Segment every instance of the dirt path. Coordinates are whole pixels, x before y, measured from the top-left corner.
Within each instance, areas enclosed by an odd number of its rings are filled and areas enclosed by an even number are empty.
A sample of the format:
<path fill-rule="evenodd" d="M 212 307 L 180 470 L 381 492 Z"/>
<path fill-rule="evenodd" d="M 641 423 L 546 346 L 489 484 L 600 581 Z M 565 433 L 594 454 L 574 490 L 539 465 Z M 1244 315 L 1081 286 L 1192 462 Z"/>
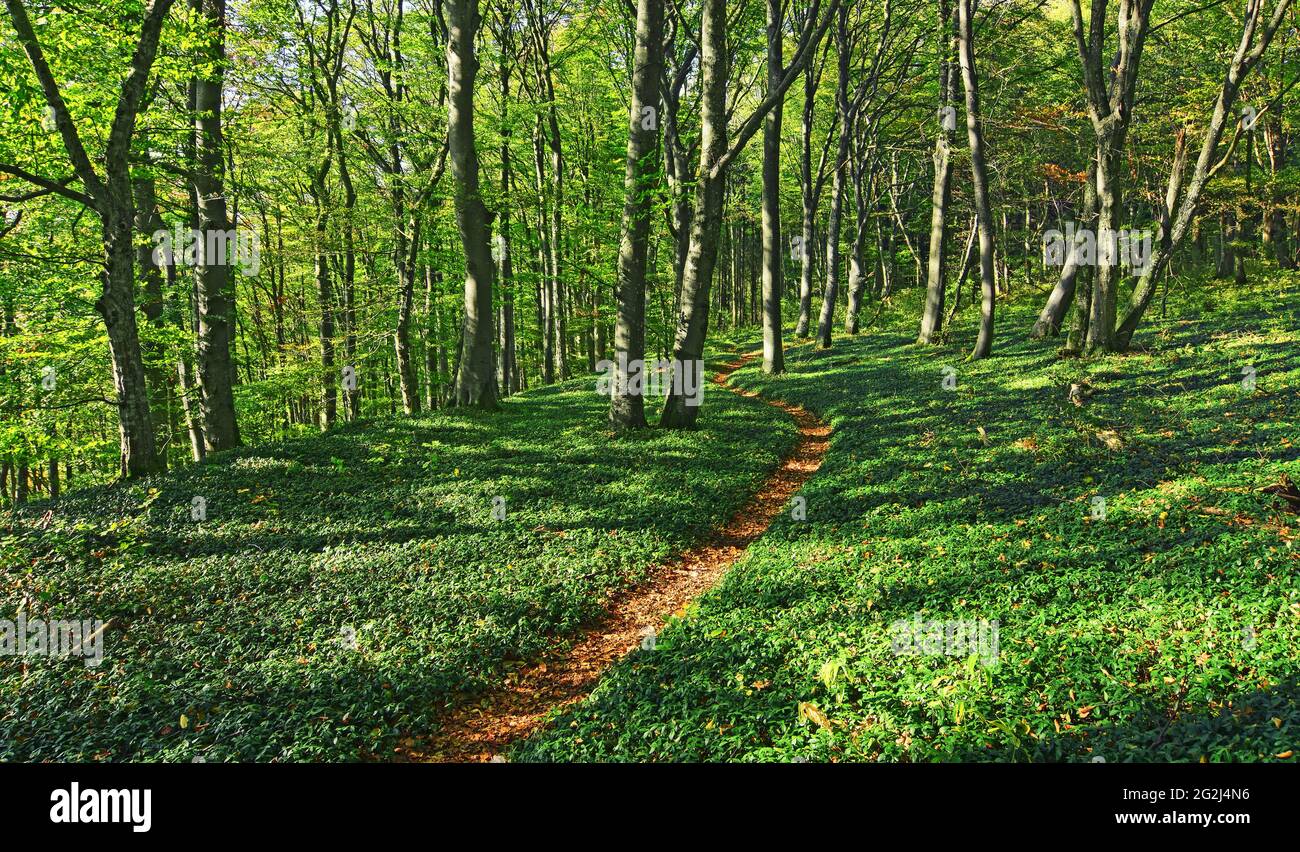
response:
<path fill-rule="evenodd" d="M 668 617 L 716 584 L 725 572 L 780 514 L 789 510 L 789 501 L 820 466 L 829 444 L 830 427 L 802 408 L 778 401 L 764 400 L 790 413 L 799 428 L 799 441 L 777 470 L 764 482 L 752 500 L 707 540 L 652 569 L 644 582 L 611 597 L 608 616 L 580 636 L 564 656 L 528 666 L 517 673 L 510 682 L 449 713 L 441 721 L 440 733 L 417 741 L 398 758 L 422 762 L 459 762 L 488 761 L 503 753 L 508 745 L 535 732 L 552 710 L 576 702 L 590 693 L 603 673 L 617 660 L 638 646 L 647 627 L 658 631 Z M 723 367 L 713 379 L 724 385 L 732 372 L 760 355 L 754 351 Z M 749 397 L 758 395 L 727 386 L 730 391 Z"/>

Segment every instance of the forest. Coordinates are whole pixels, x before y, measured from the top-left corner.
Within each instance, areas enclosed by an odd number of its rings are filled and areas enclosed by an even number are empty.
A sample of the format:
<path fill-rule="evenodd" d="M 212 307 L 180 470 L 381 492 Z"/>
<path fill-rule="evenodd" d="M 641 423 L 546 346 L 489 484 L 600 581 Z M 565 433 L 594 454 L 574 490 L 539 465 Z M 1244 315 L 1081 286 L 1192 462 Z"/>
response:
<path fill-rule="evenodd" d="M 1284 0 L 1079 0 L 3 0 L 0 54 L 0 762 L 290 762 L 1292 762 L 1300 731 L 1300 7 Z"/>

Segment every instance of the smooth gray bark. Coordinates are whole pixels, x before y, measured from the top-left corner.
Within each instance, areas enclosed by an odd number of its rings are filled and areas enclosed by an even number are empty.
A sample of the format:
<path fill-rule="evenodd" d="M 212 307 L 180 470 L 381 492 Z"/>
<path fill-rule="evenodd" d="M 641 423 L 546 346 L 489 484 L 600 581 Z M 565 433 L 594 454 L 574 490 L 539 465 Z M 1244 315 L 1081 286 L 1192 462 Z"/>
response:
<path fill-rule="evenodd" d="M 658 134 L 656 117 L 659 106 L 663 56 L 663 0 L 637 0 L 636 36 L 624 186 L 624 203 L 618 261 L 617 316 L 614 334 L 615 351 L 614 376 L 610 405 L 610 422 L 618 428 L 643 428 L 646 424 L 644 409 L 645 386 L 630 387 L 631 373 L 638 370 L 644 379 L 645 339 L 645 295 L 649 229 L 655 183 L 655 146 Z"/>
<path fill-rule="evenodd" d="M 480 192 L 478 158 L 473 121 L 474 87 L 479 65 L 475 50 L 475 39 L 481 21 L 478 0 L 447 0 L 448 42 L 448 129 L 449 151 L 455 184 L 456 219 L 465 256 L 466 270 L 461 348 L 453 400 L 456 405 L 493 409 L 497 407 L 494 342 L 492 288 L 495 271 L 489 241 L 489 216 Z"/>
<path fill-rule="evenodd" d="M 951 194 L 952 150 L 955 132 L 955 121 L 947 110 L 954 109 L 956 76 L 952 54 L 953 40 L 950 36 L 953 14 L 949 0 L 940 0 L 939 42 L 942 55 L 940 61 L 940 100 L 933 157 L 934 170 L 931 198 L 931 218 L 927 267 L 926 295 L 917 343 L 926 344 L 937 342 L 941 331 L 946 293 L 946 271 L 945 256 L 948 232 L 947 215 Z"/>
<path fill-rule="evenodd" d="M 981 282 L 981 321 L 976 343 L 971 355 L 972 360 L 988 357 L 992 350 L 996 293 L 993 271 L 993 229 L 989 199 L 982 122 L 979 104 L 978 78 L 974 60 L 972 0 L 958 0 L 960 64 L 965 95 L 967 133 L 972 165 L 972 184 L 979 235 Z"/>
<path fill-rule="evenodd" d="M 762 298 L 763 334 L 763 371 L 774 375 L 784 372 L 781 309 L 784 280 L 784 270 L 780 208 L 780 142 L 784 103 L 778 102 L 768 114 L 763 126 L 762 197 Z M 779 86 L 783 72 L 783 5 L 781 0 L 766 0 L 767 89 L 771 91 Z"/>

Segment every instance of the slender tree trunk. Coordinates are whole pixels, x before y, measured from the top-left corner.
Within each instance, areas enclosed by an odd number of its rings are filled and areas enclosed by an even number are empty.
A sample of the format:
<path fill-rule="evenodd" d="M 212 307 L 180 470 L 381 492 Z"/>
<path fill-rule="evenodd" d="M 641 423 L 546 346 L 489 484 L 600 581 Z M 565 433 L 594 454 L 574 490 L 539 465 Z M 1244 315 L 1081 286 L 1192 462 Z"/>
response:
<path fill-rule="evenodd" d="M 1078 277 L 1074 297 L 1075 310 L 1067 339 L 1066 352 L 1077 354 L 1082 352 L 1086 344 L 1092 294 L 1092 267 L 1081 269 Z"/>
<path fill-rule="evenodd" d="M 319 425 L 322 430 L 333 428 L 337 415 L 337 395 L 335 377 L 334 338 L 334 311 L 329 257 L 326 246 L 328 219 L 327 208 L 329 203 L 324 186 L 324 175 L 329 166 L 326 162 L 320 170 L 313 191 L 317 206 L 315 232 L 314 271 L 320 313 L 319 336 L 319 347 L 321 359 L 321 408 Z"/>
<path fill-rule="evenodd" d="M 191 457 L 194 462 L 201 462 L 206 457 L 206 449 L 201 418 L 197 403 L 198 390 L 195 379 L 193 366 L 187 348 L 183 348 L 177 358 L 177 389 L 190 443 Z M 175 322 L 186 338 L 197 339 L 197 318 L 193 303 L 192 286 L 191 282 L 191 292 L 182 296 L 175 314 Z M 174 292 L 177 278 L 176 268 L 173 263 L 167 267 L 169 285 Z M 281 339 L 280 347 L 281 353 L 285 345 Z"/>
<path fill-rule="evenodd" d="M 780 208 L 780 151 L 783 105 L 778 102 L 764 119 L 763 134 L 762 186 L 762 304 L 763 326 L 763 371 L 774 375 L 784 372 L 781 308 L 784 280 L 784 270 Z M 767 74 L 767 91 L 773 91 L 778 87 L 784 70 L 783 45 L 784 33 L 782 0 L 766 0 Z"/>
<path fill-rule="evenodd" d="M 502 297 L 501 304 L 499 360 L 499 388 L 501 396 L 510 396 L 514 387 L 516 366 L 514 357 L 515 333 L 512 250 L 510 230 L 511 182 L 510 134 L 508 106 L 510 99 L 510 83 L 511 65 L 505 61 L 500 62 L 501 104 L 502 113 L 500 154 L 501 158 L 501 199 L 497 249 L 499 253 L 499 268 Z"/>
<path fill-rule="evenodd" d="M 988 358 L 992 350 L 996 293 L 993 277 L 993 231 L 988 192 L 982 121 L 979 104 L 978 79 L 974 61 L 972 0 L 958 0 L 960 63 L 965 94 L 967 132 L 972 164 L 973 190 L 979 233 L 982 302 L 980 328 L 971 359 Z"/>
<path fill-rule="evenodd" d="M 166 229 L 157 207 L 155 183 L 153 177 L 142 177 L 132 180 L 135 202 L 135 225 L 138 241 L 136 253 L 137 270 L 142 283 L 143 298 L 140 311 L 153 328 L 161 328 L 165 323 L 164 306 L 163 270 L 155 258 L 152 240 L 147 242 L 139 237 L 151 238 L 153 234 Z M 145 366 L 150 392 L 150 408 L 156 420 L 158 411 L 166 411 L 170 393 L 167 364 L 162 346 L 145 346 L 142 355 L 147 354 L 149 358 Z M 171 436 L 166 436 L 159 447 L 159 462 L 163 469 L 167 467 L 166 448 Z"/>
<path fill-rule="evenodd" d="M 1057 335 L 1073 298 L 1080 267 L 1080 250 L 1084 244 L 1083 230 L 1093 228 L 1096 211 L 1096 169 L 1094 160 L 1089 164 L 1084 192 L 1084 201 L 1080 216 L 1076 223 L 1078 229 L 1070 246 L 1057 281 L 1031 332 L 1031 337 L 1035 339 Z"/>
<path fill-rule="evenodd" d="M 420 398 L 412 344 L 410 338 L 410 328 L 414 310 L 414 292 L 421 228 L 420 217 L 412 212 L 407 217 L 397 219 L 400 234 L 396 242 L 396 263 L 399 281 L 398 316 L 393 338 L 399 383 L 404 413 L 409 416 L 418 414 L 420 410 Z"/>
<path fill-rule="evenodd" d="M 432 265 L 425 266 L 425 301 L 424 305 L 425 323 L 425 332 L 424 363 L 427 380 L 425 386 L 425 408 L 432 411 L 438 407 L 440 386 L 442 377 L 439 368 L 438 356 L 441 350 L 441 328 L 438 298 L 441 288 L 435 286 L 435 280 L 441 283 L 441 271 L 435 272 Z"/>
<path fill-rule="evenodd" d="M 466 262 L 465 295 L 465 312 L 454 400 L 456 405 L 493 409 L 497 407 L 496 399 L 492 289 L 494 270 L 489 242 L 489 217 L 479 189 L 479 166 L 473 122 L 474 84 L 479 65 L 473 44 L 481 21 L 478 0 L 446 0 L 449 34 L 447 56 L 449 75 L 448 128 L 449 150 L 455 183 L 456 218 Z"/>
<path fill-rule="evenodd" d="M 639 370 L 644 380 L 645 340 L 645 294 L 649 230 L 655 184 L 655 149 L 663 58 L 663 0 L 637 0 L 636 42 L 624 184 L 624 204 L 618 265 L 617 308 L 614 379 L 611 395 L 610 420 L 618 428 L 640 428 L 646 425 L 644 410 L 644 381 L 639 388 L 629 386 L 632 372 Z"/>
<path fill-rule="evenodd" d="M 836 99 L 839 122 L 839 137 L 834 165 L 831 200 L 827 226 L 826 265 L 826 282 L 817 333 L 819 348 L 831 348 L 833 318 L 840 280 L 840 234 L 843 216 L 843 203 L 845 191 L 845 178 L 848 168 L 849 143 L 853 129 L 854 121 L 849 101 L 849 76 L 851 45 L 848 30 L 848 7 L 842 4 L 838 8 L 837 36 L 838 72 Z"/>
<path fill-rule="evenodd" d="M 868 238 L 869 212 L 868 187 L 875 179 L 874 173 L 864 178 L 866 167 L 860 145 L 854 144 L 853 182 L 856 225 L 851 249 L 848 282 L 848 302 L 845 320 L 845 334 L 857 335 L 863 293 L 866 288 L 867 275 L 866 264 L 866 243 Z"/>
<path fill-rule="evenodd" d="M 61 492 L 59 470 L 59 463 L 57 458 L 51 457 L 47 463 L 47 472 L 48 493 L 51 500 L 57 500 L 60 496 Z M 53 439 L 57 438 L 57 432 L 55 427 L 51 425 L 50 436 Z"/>
<path fill-rule="evenodd" d="M 341 132 L 336 126 L 335 133 L 339 175 L 344 192 L 344 208 L 342 217 L 343 261 L 341 281 L 343 322 L 344 326 L 344 357 L 346 364 L 355 370 L 357 337 L 355 294 L 356 253 L 355 244 L 355 214 L 357 195 L 351 179 Z M 344 388 L 343 397 L 347 421 L 354 421 L 359 418 L 360 386 L 359 381 Z"/>
<path fill-rule="evenodd" d="M 1271 255 L 1281 269 L 1291 269 L 1295 268 L 1287 237 L 1284 187 L 1279 182 L 1279 174 L 1288 166 L 1288 155 L 1292 142 L 1291 135 L 1285 130 L 1283 101 L 1280 97 L 1270 108 L 1264 126 L 1265 146 L 1272 178 L 1267 205 L 1263 215 L 1262 244 L 1267 254 Z"/>
<path fill-rule="evenodd" d="M 890 203 L 887 197 L 882 197 L 879 202 L 875 221 L 877 250 L 877 262 L 875 268 L 877 283 L 876 287 L 878 298 L 882 301 L 889 299 L 892 294 L 896 274 L 895 265 L 895 223 L 888 210 Z"/>
<path fill-rule="evenodd" d="M 918 342 L 922 344 L 937 342 L 942 326 L 946 285 L 945 253 L 948 232 L 947 223 L 947 209 L 951 194 L 951 154 L 955 129 L 955 121 L 950 110 L 954 109 L 956 77 L 952 55 L 952 40 L 949 35 L 952 25 L 952 12 L 950 0 L 940 0 L 940 14 L 939 43 L 943 52 L 940 62 L 940 91 L 941 97 L 933 158 L 934 171 L 931 201 L 931 220 L 928 255 L 926 296 Z"/>
<path fill-rule="evenodd" d="M 1233 212 L 1225 209 L 1219 216 L 1220 223 L 1217 259 L 1214 277 L 1218 279 L 1228 279 L 1232 277 L 1235 269 L 1235 257 L 1233 244 L 1235 240 L 1235 224 Z"/>
<path fill-rule="evenodd" d="M 551 266 L 554 256 L 550 250 L 550 231 L 548 223 L 544 144 L 540 113 L 536 118 L 533 132 L 534 170 L 537 201 L 537 222 L 539 281 L 539 321 L 541 326 L 543 358 L 543 383 L 548 384 L 555 382 L 557 361 L 556 352 L 558 338 L 555 311 L 555 276 Z"/>
<path fill-rule="evenodd" d="M 802 213 L 798 258 L 800 269 L 799 313 L 795 334 L 799 338 L 807 338 L 809 330 L 812 294 L 814 225 L 817 204 L 812 163 L 812 137 L 816 94 L 819 78 L 815 61 L 809 61 L 804 74 L 804 102 L 802 115 L 800 168 Z"/>
<path fill-rule="evenodd" d="M 714 169 L 727 150 L 726 93 L 729 63 L 726 53 L 726 0 L 703 0 L 700 70 L 701 78 L 701 152 L 693 219 L 681 293 L 681 305 L 674 344 L 674 387 L 667 397 L 661 417 L 661 425 L 673 428 L 693 428 L 698 414 L 698 397 L 688 404 L 687 388 L 692 386 L 698 395 L 703 380 L 702 357 L 708 322 L 709 294 L 717 259 L 725 183 L 725 176 Z"/>
<path fill-rule="evenodd" d="M 227 235 L 232 233 L 225 200 L 222 107 L 225 55 L 226 0 L 191 0 L 191 8 L 205 19 L 209 32 L 200 52 L 207 72 L 194 78 L 195 109 L 194 140 L 195 161 L 193 181 L 200 231 L 207 250 L 218 244 L 225 247 L 224 258 L 201 253 L 202 261 L 195 268 L 198 303 L 198 332 L 197 361 L 206 448 L 209 453 L 241 445 L 233 398 L 234 368 L 231 352 L 234 338 L 235 285 L 230 272 L 234 246 L 226 242 Z"/>

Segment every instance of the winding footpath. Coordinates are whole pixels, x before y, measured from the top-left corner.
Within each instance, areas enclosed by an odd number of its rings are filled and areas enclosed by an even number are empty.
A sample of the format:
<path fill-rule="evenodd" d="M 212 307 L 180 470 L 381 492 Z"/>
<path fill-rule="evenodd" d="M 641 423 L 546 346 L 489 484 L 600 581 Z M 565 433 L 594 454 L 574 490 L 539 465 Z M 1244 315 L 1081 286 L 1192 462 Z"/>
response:
<path fill-rule="evenodd" d="M 440 721 L 438 733 L 417 740 L 402 758 L 418 762 L 479 762 L 502 759 L 509 746 L 538 730 L 552 712 L 587 697 L 604 673 L 621 657 L 638 647 L 649 629 L 657 632 L 668 618 L 713 586 L 780 514 L 789 510 L 790 500 L 819 468 L 829 445 L 830 427 L 804 409 L 778 400 L 763 400 L 791 414 L 798 428 L 800 437 L 791 452 L 760 487 L 754 497 L 707 540 L 650 569 L 643 583 L 612 595 L 606 617 L 581 635 L 563 655 L 524 667 L 509 682 L 449 711 Z M 753 351 L 720 369 L 713 381 L 742 396 L 759 396 L 727 385 L 731 373 L 758 357 L 762 353 Z"/>

